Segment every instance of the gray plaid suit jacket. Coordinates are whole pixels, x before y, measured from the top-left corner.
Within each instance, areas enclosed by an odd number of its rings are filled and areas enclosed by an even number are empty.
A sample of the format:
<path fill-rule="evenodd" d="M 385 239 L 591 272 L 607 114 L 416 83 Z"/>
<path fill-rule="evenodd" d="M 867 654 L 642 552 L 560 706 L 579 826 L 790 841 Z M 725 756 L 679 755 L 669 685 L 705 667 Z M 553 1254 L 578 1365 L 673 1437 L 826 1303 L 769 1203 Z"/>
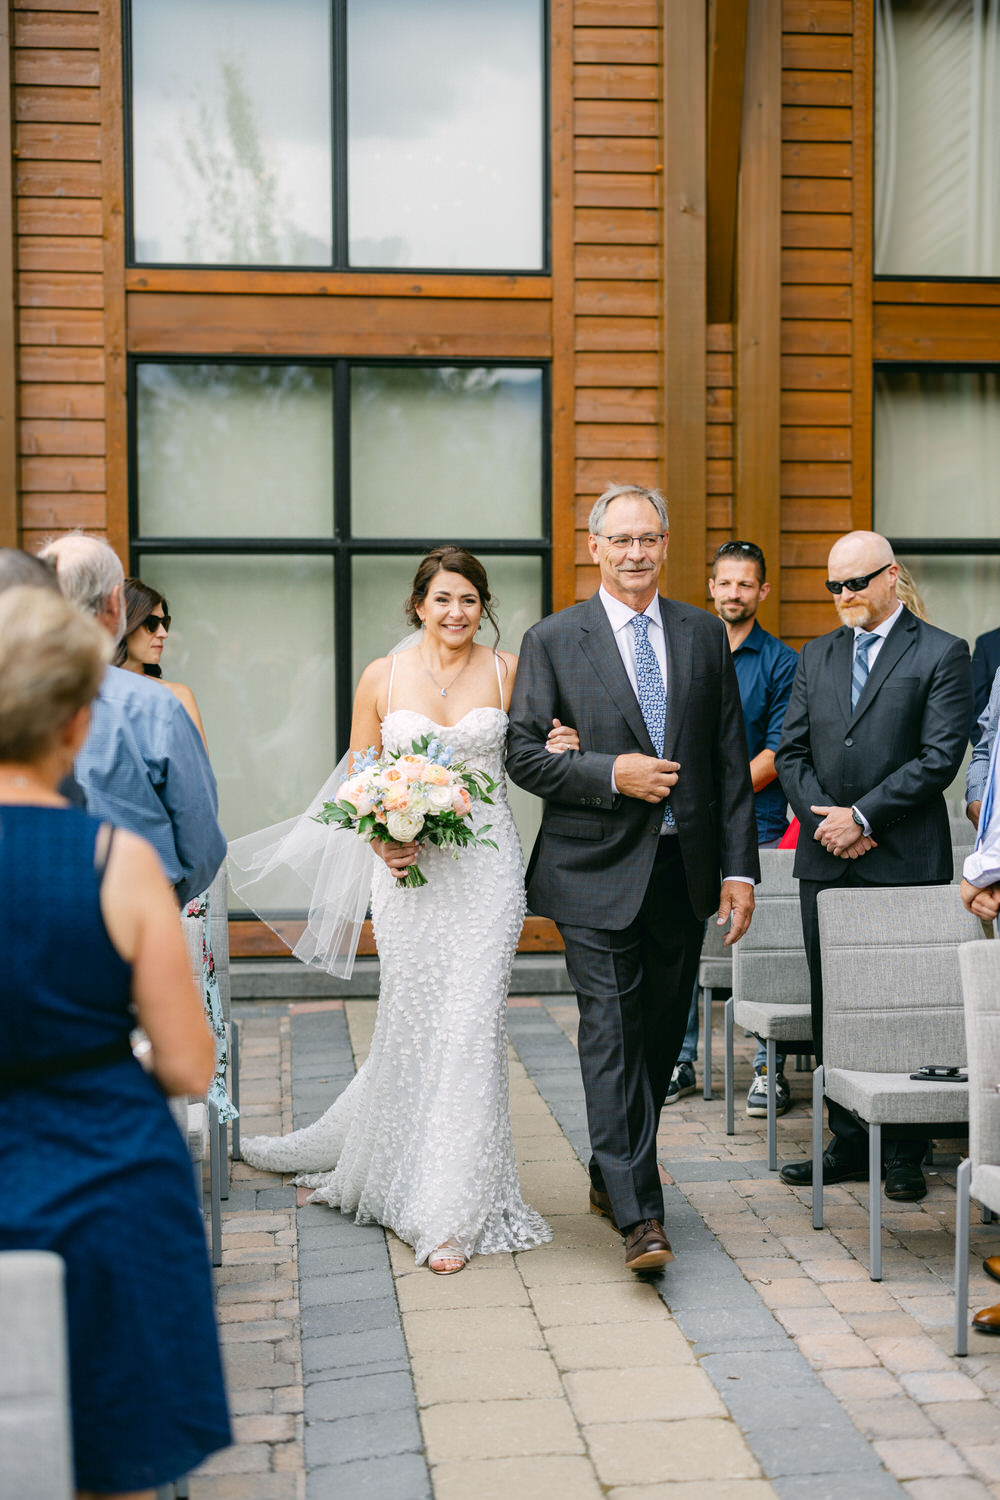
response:
<path fill-rule="evenodd" d="M 542 825 L 527 868 L 528 903 L 532 912 L 569 925 L 620 931 L 637 916 L 651 872 L 663 815 L 663 803 L 653 804 L 612 793 L 612 768 L 619 753 L 655 753 L 599 595 L 549 617 L 530 629 L 523 639 L 510 713 L 507 768 L 512 781 L 544 800 Z M 669 669 L 663 757 L 680 762 L 679 780 L 671 795 L 690 898 L 695 914 L 703 919 L 717 908 L 722 874 L 759 878 L 756 827 L 738 686 L 723 624 L 704 610 L 660 597 Z M 553 716 L 578 730 L 582 750 L 552 756 L 544 747 Z"/>

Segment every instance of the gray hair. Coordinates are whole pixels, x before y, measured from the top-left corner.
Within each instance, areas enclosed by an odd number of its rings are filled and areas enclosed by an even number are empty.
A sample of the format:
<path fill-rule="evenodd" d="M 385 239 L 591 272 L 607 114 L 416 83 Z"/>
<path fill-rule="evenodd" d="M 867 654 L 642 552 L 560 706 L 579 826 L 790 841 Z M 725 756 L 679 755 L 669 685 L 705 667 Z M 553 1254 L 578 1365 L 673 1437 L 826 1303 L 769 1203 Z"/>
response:
<path fill-rule="evenodd" d="M 669 523 L 666 503 L 661 493 L 657 490 L 651 490 L 635 484 L 613 484 L 603 492 L 591 509 L 588 524 L 590 535 L 598 535 L 600 526 L 609 506 L 615 499 L 626 496 L 632 496 L 648 501 L 656 511 L 660 522 L 661 530 L 665 532 L 669 530 Z"/>
<path fill-rule="evenodd" d="M 60 586 L 54 567 L 30 553 L 11 548 L 0 548 L 0 595 L 13 587 L 39 587 L 58 593 Z"/>
<path fill-rule="evenodd" d="M 76 530 L 49 542 L 39 554 L 42 559 L 52 561 L 55 565 L 61 590 L 65 597 L 87 613 L 96 615 L 102 612 L 115 589 L 124 585 L 124 572 L 122 564 L 114 550 L 103 540 Z"/>

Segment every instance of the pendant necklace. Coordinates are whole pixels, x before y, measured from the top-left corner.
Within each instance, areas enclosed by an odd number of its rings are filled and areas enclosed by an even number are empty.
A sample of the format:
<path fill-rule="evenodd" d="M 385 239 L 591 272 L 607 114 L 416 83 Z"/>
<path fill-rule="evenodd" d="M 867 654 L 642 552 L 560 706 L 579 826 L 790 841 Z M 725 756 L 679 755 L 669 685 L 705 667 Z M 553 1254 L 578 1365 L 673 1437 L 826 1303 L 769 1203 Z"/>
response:
<path fill-rule="evenodd" d="M 422 667 L 440 693 L 440 697 L 447 698 L 448 691 L 462 674 L 469 664 L 474 647 L 473 643 L 464 663 L 444 687 L 440 686 L 434 674 L 426 664 L 421 651 L 418 649 Z"/>

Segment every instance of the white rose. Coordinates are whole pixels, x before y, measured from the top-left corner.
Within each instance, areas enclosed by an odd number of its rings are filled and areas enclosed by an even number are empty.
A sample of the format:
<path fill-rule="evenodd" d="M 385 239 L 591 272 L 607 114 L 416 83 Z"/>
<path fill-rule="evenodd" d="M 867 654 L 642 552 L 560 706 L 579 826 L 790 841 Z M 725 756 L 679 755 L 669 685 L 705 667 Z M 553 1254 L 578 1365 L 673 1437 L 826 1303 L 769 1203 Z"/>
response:
<path fill-rule="evenodd" d="M 412 813 L 420 815 L 426 814 L 432 805 L 422 787 L 411 783 L 407 807 Z"/>
<path fill-rule="evenodd" d="M 439 812 L 450 808 L 452 801 L 452 788 L 447 785 L 433 785 L 426 788 L 426 800 L 429 807 L 432 811 Z"/>
<path fill-rule="evenodd" d="M 394 810 L 387 815 L 386 826 L 391 838 L 400 843 L 407 843 L 415 839 L 422 829 L 424 822 L 423 815 L 410 811 Z"/>

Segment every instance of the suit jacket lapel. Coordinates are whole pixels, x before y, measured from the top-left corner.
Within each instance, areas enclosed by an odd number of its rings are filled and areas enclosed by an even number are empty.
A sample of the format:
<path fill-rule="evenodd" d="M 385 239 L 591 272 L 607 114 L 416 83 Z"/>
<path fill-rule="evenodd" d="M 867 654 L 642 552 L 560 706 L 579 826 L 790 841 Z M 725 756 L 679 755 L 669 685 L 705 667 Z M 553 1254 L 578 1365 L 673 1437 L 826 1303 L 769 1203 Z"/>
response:
<path fill-rule="evenodd" d="M 839 632 L 832 643 L 832 665 L 834 686 L 834 696 L 843 716 L 846 725 L 852 718 L 851 700 L 851 679 L 853 663 L 853 647 L 854 633 L 852 628 L 844 626 Z"/>
<path fill-rule="evenodd" d="M 690 629 L 684 606 L 660 596 L 660 605 L 666 648 L 667 668 L 667 697 L 664 742 L 664 759 L 674 760 L 674 754 L 687 703 L 688 695 L 685 689 L 690 679 L 692 667 L 692 653 Z"/>
<path fill-rule="evenodd" d="M 915 618 L 905 608 L 881 647 L 858 701 L 851 720 L 852 726 L 863 716 L 875 701 L 879 688 L 907 651 L 913 646 L 916 634 Z"/>
<path fill-rule="evenodd" d="M 647 754 L 655 754 L 636 695 L 629 680 L 606 612 L 599 596 L 595 594 L 588 603 L 581 621 L 581 647 L 607 691 Z"/>

